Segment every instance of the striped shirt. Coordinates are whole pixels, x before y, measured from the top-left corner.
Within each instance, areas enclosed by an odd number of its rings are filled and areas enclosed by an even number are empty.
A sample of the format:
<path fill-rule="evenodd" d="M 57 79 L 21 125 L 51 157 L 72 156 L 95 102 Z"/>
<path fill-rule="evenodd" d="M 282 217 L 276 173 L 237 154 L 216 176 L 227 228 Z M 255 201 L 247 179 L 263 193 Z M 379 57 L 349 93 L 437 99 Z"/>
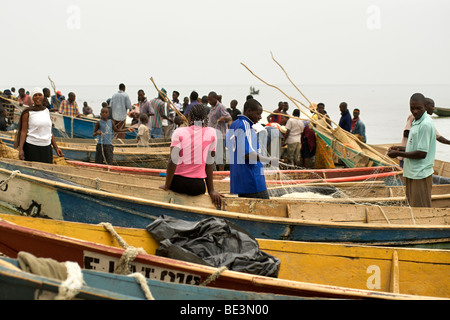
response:
<path fill-rule="evenodd" d="M 75 117 L 79 115 L 78 105 L 77 104 L 75 100 L 73 103 L 68 102 L 70 101 L 68 100 L 64 100 L 63 102 L 62 100 L 59 110 L 59 112 L 66 116 Z"/>
<path fill-rule="evenodd" d="M 165 115 L 165 104 L 161 99 L 157 98 L 150 100 L 150 105 L 153 109 L 154 110 L 154 114 L 152 124 L 152 128 L 161 128 L 162 126 L 162 116 Z"/>
<path fill-rule="evenodd" d="M 222 139 L 224 139 L 228 128 L 228 126 L 227 122 L 218 122 L 218 119 L 223 116 L 226 116 L 231 117 L 222 103 L 218 102 L 217 102 L 216 106 L 213 106 L 210 110 L 208 117 L 209 117 L 208 122 L 210 127 L 212 127 L 220 131 L 222 135 Z"/>

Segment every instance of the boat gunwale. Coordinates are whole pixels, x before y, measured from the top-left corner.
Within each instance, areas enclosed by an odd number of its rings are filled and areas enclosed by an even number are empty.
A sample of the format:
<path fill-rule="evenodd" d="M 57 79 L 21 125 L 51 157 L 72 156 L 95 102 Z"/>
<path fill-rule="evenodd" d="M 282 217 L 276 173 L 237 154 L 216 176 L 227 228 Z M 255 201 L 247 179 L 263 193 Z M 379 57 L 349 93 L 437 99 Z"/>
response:
<path fill-rule="evenodd" d="M 185 205 L 168 203 L 131 196 L 125 196 L 115 193 L 111 193 L 99 190 L 85 188 L 71 185 L 38 177 L 31 176 L 26 174 L 18 173 L 16 177 L 18 176 L 28 181 L 34 182 L 49 187 L 56 189 L 62 189 L 70 192 L 81 193 L 90 197 L 110 198 L 122 201 L 131 201 L 138 204 L 154 206 L 160 208 L 170 208 L 174 210 L 185 212 L 191 212 L 199 214 L 223 218 L 228 218 L 259 222 L 268 222 L 292 226 L 298 225 L 309 226 L 317 226 L 339 228 L 343 228 L 356 227 L 362 229 L 372 230 L 377 229 L 381 230 L 398 229 L 419 230 L 430 229 L 450 230 L 450 225 L 422 225 L 400 224 L 378 224 L 356 223 L 351 222 L 347 223 L 342 223 L 322 221 L 317 221 L 278 217 L 275 218 L 271 217 L 252 214 L 240 213 L 207 208 L 201 208 Z M 12 171 L 6 169 L 0 168 L 0 172 L 11 176 Z M 143 216 L 151 216 L 143 212 Z"/>

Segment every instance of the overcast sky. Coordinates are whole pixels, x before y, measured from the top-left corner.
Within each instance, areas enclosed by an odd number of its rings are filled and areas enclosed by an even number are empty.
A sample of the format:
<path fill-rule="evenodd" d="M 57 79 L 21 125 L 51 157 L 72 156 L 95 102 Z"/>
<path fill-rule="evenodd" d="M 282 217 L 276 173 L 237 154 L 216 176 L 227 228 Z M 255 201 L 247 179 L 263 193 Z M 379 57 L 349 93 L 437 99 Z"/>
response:
<path fill-rule="evenodd" d="M 287 79 L 270 58 L 271 51 L 298 84 L 450 84 L 450 0 L 318 0 L 314 1 L 286 0 L 167 0 L 161 1 L 145 0 L 54 0 L 34 1 L 2 1 L 0 23 L 2 33 L 0 86 L 19 86 L 48 84 L 47 76 L 51 76 L 58 85 L 116 85 L 121 82 L 132 84 L 148 83 L 151 76 L 160 84 L 181 84 L 239 85 L 255 83 L 255 79 L 240 63 L 244 63 L 265 80 L 272 83 L 287 83 Z"/>

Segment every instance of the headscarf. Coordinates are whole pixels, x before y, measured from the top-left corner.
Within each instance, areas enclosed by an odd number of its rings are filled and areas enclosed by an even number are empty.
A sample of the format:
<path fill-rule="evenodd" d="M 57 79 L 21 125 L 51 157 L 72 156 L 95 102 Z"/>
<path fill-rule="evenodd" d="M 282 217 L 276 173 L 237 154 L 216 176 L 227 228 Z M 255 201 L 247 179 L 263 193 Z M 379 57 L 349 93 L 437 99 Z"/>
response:
<path fill-rule="evenodd" d="M 32 97 L 32 100 L 34 95 L 39 93 L 43 94 L 43 90 L 41 88 L 37 87 L 35 87 L 31 92 L 31 99 Z"/>

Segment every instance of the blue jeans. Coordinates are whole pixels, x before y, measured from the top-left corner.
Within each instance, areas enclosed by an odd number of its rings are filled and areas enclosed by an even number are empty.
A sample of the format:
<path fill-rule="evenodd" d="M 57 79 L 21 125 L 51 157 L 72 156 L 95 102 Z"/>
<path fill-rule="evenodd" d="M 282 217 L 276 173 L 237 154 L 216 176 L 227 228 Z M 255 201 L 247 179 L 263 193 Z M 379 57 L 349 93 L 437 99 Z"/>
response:
<path fill-rule="evenodd" d="M 162 128 L 152 128 L 150 132 L 150 137 L 153 138 L 161 138 L 163 137 L 163 133 Z"/>

